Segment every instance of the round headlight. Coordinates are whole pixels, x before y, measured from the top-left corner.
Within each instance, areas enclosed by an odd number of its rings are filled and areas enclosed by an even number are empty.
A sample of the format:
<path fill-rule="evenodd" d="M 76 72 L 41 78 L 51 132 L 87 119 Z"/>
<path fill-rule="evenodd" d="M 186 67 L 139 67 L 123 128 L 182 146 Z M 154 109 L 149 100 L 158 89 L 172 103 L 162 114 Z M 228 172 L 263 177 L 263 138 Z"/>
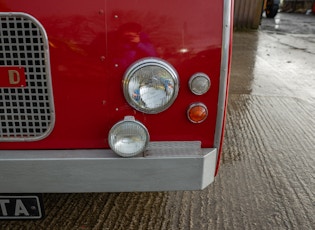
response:
<path fill-rule="evenodd" d="M 189 87 L 192 92 L 193 93 L 197 95 L 201 95 L 206 93 L 209 89 L 211 85 L 211 83 L 210 79 L 206 74 L 202 73 L 196 73 L 190 78 L 189 83 Z"/>
<path fill-rule="evenodd" d="M 131 116 L 127 116 L 125 119 L 115 124 L 111 129 L 108 136 L 108 140 L 110 147 L 114 152 L 123 157 L 131 157 L 143 152 L 146 148 L 149 141 L 149 135 L 147 130 L 145 126 L 141 123 L 137 121 Z"/>
<path fill-rule="evenodd" d="M 177 72 L 170 64 L 163 60 L 156 58 L 145 58 L 131 65 L 125 73 L 123 83 L 123 90 L 125 98 L 130 105 L 137 110 L 146 113 L 153 114 L 161 112 L 169 108 L 176 98 L 179 90 L 179 82 Z"/>

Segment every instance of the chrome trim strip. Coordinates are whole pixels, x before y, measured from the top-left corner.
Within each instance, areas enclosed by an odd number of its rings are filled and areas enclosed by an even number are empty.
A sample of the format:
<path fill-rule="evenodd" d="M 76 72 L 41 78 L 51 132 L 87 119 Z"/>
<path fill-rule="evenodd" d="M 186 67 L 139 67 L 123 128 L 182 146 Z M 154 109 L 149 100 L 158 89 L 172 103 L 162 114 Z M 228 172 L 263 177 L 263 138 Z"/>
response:
<path fill-rule="evenodd" d="M 1 170 L 0 179 L 0 193 L 13 193 L 22 192 L 26 193 L 75 192 L 116 192 L 149 191 L 192 190 L 199 190 L 204 188 L 214 181 L 214 175 L 216 167 L 217 150 L 213 148 L 205 149 L 200 149 L 200 143 L 194 142 L 153 142 L 144 156 L 140 156 L 133 158 L 122 158 L 116 155 L 113 151 L 104 149 L 90 150 L 31 150 L 27 151 L 5 150 L 0 150 L 0 166 Z M 10 173 L 10 177 L 6 176 Z"/>
<path fill-rule="evenodd" d="M 218 109 L 216 122 L 216 126 L 214 142 L 214 147 L 219 148 L 220 146 L 221 138 L 223 130 L 224 116 L 225 105 L 227 89 L 227 85 L 229 66 L 229 58 L 230 40 L 231 32 L 230 34 L 231 24 L 231 17 L 232 0 L 224 0 L 224 4 L 223 25 L 222 38 L 221 63 L 220 80 L 218 104 Z"/>

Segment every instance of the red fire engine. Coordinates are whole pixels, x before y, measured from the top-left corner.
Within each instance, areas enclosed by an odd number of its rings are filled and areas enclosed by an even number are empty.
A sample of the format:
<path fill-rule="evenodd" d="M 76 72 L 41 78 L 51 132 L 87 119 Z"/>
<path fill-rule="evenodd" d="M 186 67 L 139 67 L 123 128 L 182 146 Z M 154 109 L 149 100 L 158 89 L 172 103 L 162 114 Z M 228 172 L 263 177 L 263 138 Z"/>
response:
<path fill-rule="evenodd" d="M 96 192 L 188 190 L 203 189 L 213 181 L 218 169 L 223 135 L 230 67 L 233 6 L 233 0 L 192 1 L 146 0 L 39 1 L 0 0 L 0 193 Z"/>

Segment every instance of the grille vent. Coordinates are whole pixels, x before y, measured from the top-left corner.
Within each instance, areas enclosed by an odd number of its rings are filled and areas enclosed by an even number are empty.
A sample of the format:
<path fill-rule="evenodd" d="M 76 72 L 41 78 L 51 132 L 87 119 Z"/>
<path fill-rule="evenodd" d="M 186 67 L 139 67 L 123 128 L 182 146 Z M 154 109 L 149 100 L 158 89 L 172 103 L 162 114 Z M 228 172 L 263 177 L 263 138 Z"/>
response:
<path fill-rule="evenodd" d="M 34 141 L 42 139 L 49 135 L 53 127 L 55 118 L 52 91 L 51 82 L 48 44 L 48 40 L 44 29 L 40 23 L 30 15 L 22 13 L 0 13 L 0 67 L 23 67 L 25 71 L 26 87 L 0 87 L 0 142 L 17 141 Z"/>

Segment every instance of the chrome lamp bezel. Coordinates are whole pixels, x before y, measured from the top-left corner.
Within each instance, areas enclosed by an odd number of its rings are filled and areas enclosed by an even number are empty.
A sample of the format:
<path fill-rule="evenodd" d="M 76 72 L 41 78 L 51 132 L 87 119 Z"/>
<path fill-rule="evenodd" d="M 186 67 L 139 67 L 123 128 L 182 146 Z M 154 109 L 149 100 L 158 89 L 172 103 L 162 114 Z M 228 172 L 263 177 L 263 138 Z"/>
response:
<path fill-rule="evenodd" d="M 123 90 L 124 96 L 129 105 L 135 109 L 141 112 L 149 114 L 156 114 L 166 110 L 173 104 L 177 97 L 179 89 L 179 78 L 177 72 L 173 66 L 169 63 L 164 60 L 157 58 L 144 58 L 132 64 L 127 70 L 124 75 L 123 82 Z M 146 106 L 140 93 L 141 87 L 147 90 L 153 89 L 153 87 L 159 88 L 164 87 L 163 90 L 158 91 L 154 101 L 154 103 L 159 102 L 157 98 L 159 98 L 161 93 L 164 89 L 166 97 L 168 99 L 164 104 L 161 100 L 161 104 L 155 107 L 155 104 L 150 106 Z M 131 83 L 134 78 L 140 78 L 141 71 L 147 75 L 140 80 L 148 82 L 143 84 L 143 86 L 138 86 L 133 88 L 139 88 L 139 92 L 135 92 L 130 93 L 129 87 L 132 87 L 132 84 L 140 84 L 139 82 L 135 83 Z M 168 76 L 161 76 L 155 75 L 158 71 L 163 72 Z M 147 74 L 152 70 L 152 74 Z M 155 94 L 151 95 L 153 99 Z M 166 94 L 171 93 L 171 96 Z M 145 69 L 152 67 L 152 69 Z M 157 81 L 159 85 L 155 84 Z M 156 81 L 153 83 L 151 82 Z"/>

